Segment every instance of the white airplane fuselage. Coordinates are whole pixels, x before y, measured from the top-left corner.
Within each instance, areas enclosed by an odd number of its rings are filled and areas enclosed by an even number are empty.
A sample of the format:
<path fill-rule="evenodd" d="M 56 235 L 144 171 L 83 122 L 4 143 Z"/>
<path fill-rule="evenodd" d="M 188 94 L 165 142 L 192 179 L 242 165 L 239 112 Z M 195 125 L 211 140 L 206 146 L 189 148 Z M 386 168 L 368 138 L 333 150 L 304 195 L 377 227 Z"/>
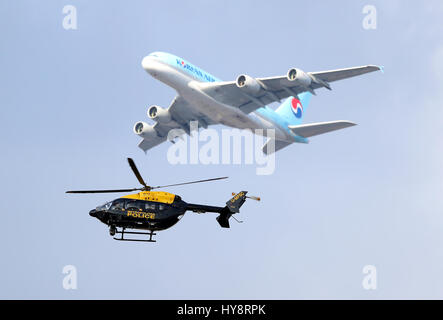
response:
<path fill-rule="evenodd" d="M 249 114 L 246 114 L 238 108 L 227 105 L 215 100 L 203 92 L 199 88 L 198 83 L 202 82 L 221 81 L 192 65 L 193 70 L 198 70 L 195 75 L 182 68 L 177 67 L 172 63 L 152 54 L 142 59 L 142 66 L 151 76 L 171 87 L 188 103 L 191 112 L 204 115 L 215 123 L 219 123 L 231 127 L 241 129 L 248 129 L 253 132 L 257 129 L 275 129 L 275 139 L 294 142 L 294 136 L 287 128 L 283 128 L 277 123 L 256 111 Z M 183 60 L 180 58 L 173 56 L 169 58 Z M 273 112 L 270 108 L 266 113 Z M 266 130 L 262 130 L 263 134 L 266 135 Z"/>

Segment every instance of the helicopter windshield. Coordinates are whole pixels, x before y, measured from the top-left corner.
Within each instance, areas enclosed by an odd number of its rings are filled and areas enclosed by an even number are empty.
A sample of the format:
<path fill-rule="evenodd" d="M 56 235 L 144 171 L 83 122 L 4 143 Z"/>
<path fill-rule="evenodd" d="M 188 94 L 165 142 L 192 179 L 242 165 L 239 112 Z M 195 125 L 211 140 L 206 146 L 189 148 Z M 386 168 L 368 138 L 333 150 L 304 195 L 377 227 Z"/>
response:
<path fill-rule="evenodd" d="M 108 210 L 110 207 L 112 203 L 112 201 L 109 201 L 102 205 L 97 207 L 96 210 L 99 211 Z"/>

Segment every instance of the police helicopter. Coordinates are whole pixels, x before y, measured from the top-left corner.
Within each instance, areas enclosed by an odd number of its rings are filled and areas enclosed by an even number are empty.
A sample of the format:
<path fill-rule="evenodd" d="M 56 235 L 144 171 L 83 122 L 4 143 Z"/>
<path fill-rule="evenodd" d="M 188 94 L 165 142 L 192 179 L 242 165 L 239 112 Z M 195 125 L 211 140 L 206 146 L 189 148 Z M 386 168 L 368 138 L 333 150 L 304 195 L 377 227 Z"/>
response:
<path fill-rule="evenodd" d="M 180 196 L 171 193 L 160 191 L 151 191 L 156 189 L 219 180 L 229 178 L 223 177 L 153 187 L 146 184 L 132 159 L 128 158 L 128 163 L 139 182 L 144 187 L 127 189 L 101 190 L 84 190 L 66 191 L 66 193 L 76 194 L 97 193 L 109 193 L 141 191 L 135 194 L 126 195 L 97 207 L 89 212 L 90 216 L 95 217 L 103 223 L 109 226 L 109 232 L 113 239 L 121 241 L 132 241 L 155 242 L 152 237 L 157 234 L 153 232 L 167 229 L 173 226 L 182 218 L 186 211 L 192 211 L 198 213 L 203 213 L 210 212 L 219 214 L 216 219 L 222 228 L 230 228 L 229 219 L 233 214 L 238 213 L 241 206 L 243 205 L 247 198 L 260 201 L 259 197 L 251 196 L 247 196 L 247 191 L 242 191 L 238 193 L 232 193 L 233 197 L 227 201 L 225 207 L 212 206 L 189 203 L 182 200 Z M 136 235 L 147 235 L 150 239 L 144 239 L 126 238 L 125 234 Z M 143 230 L 141 231 L 126 231 L 127 229 L 134 230 Z M 120 237 L 114 236 L 120 233 Z"/>

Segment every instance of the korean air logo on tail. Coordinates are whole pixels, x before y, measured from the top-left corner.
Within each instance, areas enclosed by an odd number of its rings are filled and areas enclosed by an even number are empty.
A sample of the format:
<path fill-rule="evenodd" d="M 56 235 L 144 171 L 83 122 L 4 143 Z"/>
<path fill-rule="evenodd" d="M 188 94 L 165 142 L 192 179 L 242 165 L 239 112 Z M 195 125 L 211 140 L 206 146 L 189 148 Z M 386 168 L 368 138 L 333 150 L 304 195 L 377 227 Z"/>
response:
<path fill-rule="evenodd" d="M 293 114 L 294 112 L 295 117 L 300 119 L 302 117 L 303 113 L 303 108 L 301 103 L 297 98 L 293 98 L 291 102 L 291 107 Z"/>

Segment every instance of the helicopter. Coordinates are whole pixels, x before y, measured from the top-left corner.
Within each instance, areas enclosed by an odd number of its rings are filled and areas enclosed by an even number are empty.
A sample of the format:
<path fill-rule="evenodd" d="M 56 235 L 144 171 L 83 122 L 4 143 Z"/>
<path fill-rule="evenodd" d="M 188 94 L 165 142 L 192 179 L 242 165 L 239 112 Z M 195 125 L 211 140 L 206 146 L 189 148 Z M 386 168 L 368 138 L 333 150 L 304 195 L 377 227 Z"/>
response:
<path fill-rule="evenodd" d="M 152 237 L 156 235 L 155 231 L 159 231 L 167 229 L 175 225 L 183 216 L 188 211 L 199 213 L 205 213 L 210 212 L 219 214 L 216 219 L 220 226 L 224 228 L 230 228 L 229 220 L 231 216 L 238 222 L 243 222 L 236 219 L 232 216 L 239 212 L 241 206 L 243 205 L 247 198 L 260 201 L 259 197 L 251 196 L 247 196 L 247 191 L 242 191 L 238 193 L 232 193 L 232 198 L 226 202 L 226 206 L 222 207 L 188 203 L 182 200 L 180 196 L 168 192 L 151 190 L 162 188 L 226 179 L 229 177 L 222 177 L 153 187 L 146 184 L 132 158 L 127 158 L 129 165 L 142 187 L 126 189 L 98 190 L 71 190 L 65 192 L 72 194 L 105 193 L 111 193 L 140 191 L 140 192 L 123 196 L 97 207 L 89 212 L 89 215 L 96 218 L 103 223 L 109 226 L 109 232 L 113 239 L 120 241 L 130 241 L 157 242 Z M 124 235 L 147 235 L 150 239 L 129 238 Z M 120 237 L 115 235 L 120 233 Z"/>

